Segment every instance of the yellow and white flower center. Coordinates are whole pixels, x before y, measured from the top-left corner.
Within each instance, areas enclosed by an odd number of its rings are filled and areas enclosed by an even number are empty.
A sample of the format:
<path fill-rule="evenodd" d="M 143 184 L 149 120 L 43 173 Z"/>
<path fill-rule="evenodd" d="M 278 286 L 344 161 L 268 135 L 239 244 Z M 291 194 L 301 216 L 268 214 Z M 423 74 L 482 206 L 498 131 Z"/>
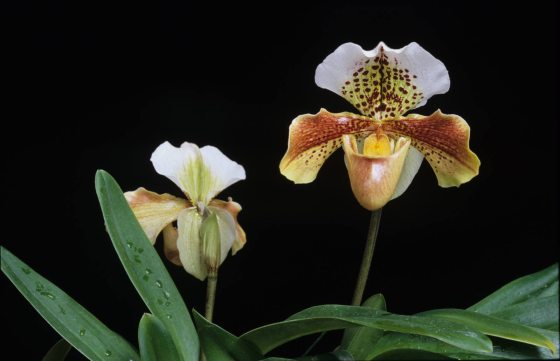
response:
<path fill-rule="evenodd" d="M 371 134 L 364 139 L 363 146 L 363 154 L 367 156 L 387 156 L 393 153 L 394 149 L 394 140 L 389 138 L 386 134 L 377 134 L 373 133 L 375 134 Z"/>

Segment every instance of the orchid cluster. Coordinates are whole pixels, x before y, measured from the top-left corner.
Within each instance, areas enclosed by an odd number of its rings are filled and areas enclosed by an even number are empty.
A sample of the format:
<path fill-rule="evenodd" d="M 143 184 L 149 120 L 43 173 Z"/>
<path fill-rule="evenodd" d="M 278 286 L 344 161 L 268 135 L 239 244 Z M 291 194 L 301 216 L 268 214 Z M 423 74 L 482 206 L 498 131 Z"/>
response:
<path fill-rule="evenodd" d="M 368 210 L 380 210 L 389 200 L 399 197 L 409 187 L 424 158 L 428 160 L 442 187 L 458 186 L 470 180 L 479 173 L 480 160 L 469 148 L 469 126 L 461 117 L 437 112 L 429 116 L 413 114 L 402 116 L 408 111 L 425 104 L 432 95 L 445 93 L 449 90 L 450 80 L 444 64 L 414 42 L 401 49 L 391 49 L 382 42 L 370 52 L 353 43 L 342 44 L 317 67 L 315 78 L 317 85 L 341 95 L 358 109 L 362 115 L 350 113 L 332 113 L 322 108 L 317 114 L 307 114 L 296 117 L 290 127 L 288 149 L 280 164 L 280 172 L 295 183 L 309 183 L 315 179 L 324 161 L 339 147 L 343 148 L 351 187 L 359 203 Z M 166 142 L 156 149 L 151 159 L 156 171 L 170 179 L 185 193 L 187 200 L 177 198 L 168 194 L 160 195 L 141 188 L 124 194 L 149 238 L 154 244 L 159 233 L 163 232 L 165 254 L 172 263 L 183 266 L 187 272 L 202 280 L 223 262 L 229 250 L 234 254 L 245 245 L 245 233 L 236 220 L 241 205 L 230 200 L 226 202 L 213 199 L 222 190 L 237 181 L 245 179 L 245 172 L 242 166 L 230 160 L 215 147 L 207 146 L 200 149 L 194 144 L 186 143 L 177 148 Z M 219 250 L 208 250 L 213 242 L 202 242 L 201 226 L 210 215 L 216 215 L 219 227 Z M 177 220 L 178 229 L 171 224 Z"/>
<path fill-rule="evenodd" d="M 469 148 L 470 127 L 462 117 L 437 111 L 427 116 L 408 112 L 425 104 L 431 96 L 447 92 L 451 83 L 444 64 L 414 42 L 400 49 L 392 49 L 382 43 L 368 52 L 352 42 L 341 45 L 316 68 L 315 79 L 318 86 L 335 92 L 351 103 L 360 113 L 332 113 L 324 109 L 315 114 L 298 115 L 290 124 L 287 150 L 279 165 L 281 174 L 295 183 L 309 183 L 315 180 L 322 165 L 333 152 L 342 146 L 351 189 L 359 204 L 373 214 L 352 305 L 320 305 L 303 310 L 282 321 L 256 328 L 238 337 L 212 323 L 219 267 L 230 253 L 234 255 L 245 246 L 247 237 L 237 220 L 241 205 L 230 198 L 222 200 L 216 198 L 224 189 L 246 177 L 244 168 L 224 155 L 218 148 L 186 142 L 176 147 L 165 141 L 152 153 L 151 160 L 156 172 L 166 177 L 178 186 L 185 198 L 155 193 L 142 187 L 124 194 L 114 179 L 103 170 L 96 175 L 96 188 L 107 230 L 125 270 L 150 312 L 141 317 L 138 332 L 138 349 L 107 327 L 69 296 L 2 247 L 2 270 L 36 309 L 63 338 L 48 353 L 44 360 L 62 361 L 73 346 L 90 360 L 179 361 L 354 360 L 430 358 L 473 359 L 551 358 L 558 355 L 558 265 L 516 280 L 465 310 L 449 309 L 432 310 L 409 316 L 390 313 L 383 295 L 376 294 L 361 302 L 375 245 L 382 207 L 405 192 L 425 159 L 431 166 L 441 187 L 460 186 L 479 174 L 480 160 Z M 167 259 L 201 281 L 207 281 L 207 302 L 204 316 L 193 310 L 191 315 L 154 247 L 160 234 L 163 239 L 163 253 Z M 283 344 L 300 337 L 334 330 L 345 330 L 342 342 L 330 354 L 315 356 L 304 355 L 294 359 L 266 358 L 268 353 Z"/>

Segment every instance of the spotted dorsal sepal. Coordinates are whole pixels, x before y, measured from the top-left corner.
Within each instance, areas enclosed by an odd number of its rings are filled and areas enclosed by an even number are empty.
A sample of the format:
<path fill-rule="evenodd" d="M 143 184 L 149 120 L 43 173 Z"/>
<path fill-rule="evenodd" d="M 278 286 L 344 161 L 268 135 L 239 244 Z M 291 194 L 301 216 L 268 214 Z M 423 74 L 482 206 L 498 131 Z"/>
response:
<path fill-rule="evenodd" d="M 416 43 L 412 43 L 402 49 L 391 49 L 381 42 L 376 48 L 370 51 L 364 51 L 359 45 L 348 43 L 342 45 L 330 55 L 318 66 L 315 79 L 319 86 L 330 90 L 342 96 L 356 107 L 362 114 L 370 116 L 378 120 L 400 117 L 408 111 L 424 104 L 428 98 L 435 94 L 445 93 L 449 88 L 449 78 L 444 65 Z"/>

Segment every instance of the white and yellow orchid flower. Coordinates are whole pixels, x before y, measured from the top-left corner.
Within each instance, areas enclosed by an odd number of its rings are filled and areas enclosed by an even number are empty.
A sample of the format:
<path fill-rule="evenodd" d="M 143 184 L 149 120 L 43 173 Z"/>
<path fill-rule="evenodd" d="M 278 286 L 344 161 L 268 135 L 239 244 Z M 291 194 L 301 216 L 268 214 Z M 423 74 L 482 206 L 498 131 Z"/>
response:
<path fill-rule="evenodd" d="M 165 141 L 152 154 L 151 160 L 157 172 L 173 181 L 184 193 L 187 199 L 178 198 L 169 194 L 159 194 L 140 188 L 132 192 L 126 192 L 125 196 L 138 220 L 151 242 L 155 244 L 157 236 L 163 231 L 165 256 L 173 263 L 184 267 L 186 271 L 201 280 L 205 279 L 209 272 L 214 272 L 225 259 L 230 249 L 233 255 L 242 248 L 246 241 L 246 234 L 237 222 L 237 215 L 242 207 L 230 198 L 226 201 L 214 199 L 220 192 L 237 181 L 245 179 L 245 171 L 242 166 L 226 157 L 220 150 L 212 146 L 199 147 L 192 143 L 185 142 L 178 148 Z M 218 228 L 213 230 L 214 240 L 219 237 L 219 246 L 210 247 L 205 240 L 204 223 L 207 219 L 210 224 L 217 224 Z M 177 228 L 172 224 L 177 221 Z M 218 256 L 214 251 L 219 249 Z M 206 251 L 211 248 L 212 252 Z"/>
<path fill-rule="evenodd" d="M 313 181 L 324 162 L 337 148 L 343 147 L 352 190 L 358 201 L 366 209 L 375 210 L 384 206 L 388 201 L 401 195 L 411 183 L 425 156 L 435 173 L 441 187 L 458 186 L 468 181 L 478 174 L 480 163 L 478 158 L 469 148 L 470 127 L 460 116 L 443 114 L 439 110 L 428 116 L 414 114 L 404 115 L 408 111 L 424 105 L 432 95 L 446 93 L 449 89 L 450 83 L 448 73 L 443 63 L 414 42 L 400 49 L 391 49 L 382 42 L 374 49 L 366 52 L 357 44 L 349 43 L 343 44 L 327 57 L 316 69 L 315 80 L 318 86 L 332 91 L 342 96 L 360 111 L 361 115 L 350 113 L 331 113 L 322 108 L 317 114 L 307 114 L 296 117 L 290 126 L 288 148 L 280 164 L 280 172 L 295 183 L 309 183 Z"/>

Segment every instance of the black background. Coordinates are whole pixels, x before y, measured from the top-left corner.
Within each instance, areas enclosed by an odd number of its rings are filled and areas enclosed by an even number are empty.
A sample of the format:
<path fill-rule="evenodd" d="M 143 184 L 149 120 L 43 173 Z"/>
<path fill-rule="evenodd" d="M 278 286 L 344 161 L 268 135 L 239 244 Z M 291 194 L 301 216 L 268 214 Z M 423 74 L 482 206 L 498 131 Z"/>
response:
<path fill-rule="evenodd" d="M 302 1 L 297 5 L 263 2 L 259 5 L 174 4 L 114 6 L 91 2 L 78 6 L 54 2 L 38 6 L 14 5 L 5 11 L 14 20 L 5 57 L 12 61 L 6 70 L 16 81 L 8 83 L 7 109 L 17 110 L 4 120 L 2 188 L 2 244 L 67 292 L 112 328 L 135 344 L 137 322 L 145 309 L 121 267 L 104 228 L 94 189 L 94 173 L 99 168 L 109 171 L 126 191 L 141 186 L 160 193 L 181 194 L 173 183 L 155 173 L 148 157 L 161 142 L 211 144 L 245 167 L 248 179 L 225 190 L 221 197 L 233 196 L 244 208 L 238 219 L 249 235 L 245 250 L 226 260 L 221 269 L 215 321 L 235 334 L 284 318 L 304 308 L 318 304 L 350 302 L 370 215 L 353 199 L 340 150 L 327 161 L 314 184 L 296 186 L 279 174 L 278 164 L 286 148 L 289 124 L 295 116 L 325 108 L 334 112 L 354 110 L 348 102 L 314 84 L 314 68 L 339 45 L 350 40 L 370 50 L 381 40 L 396 49 L 414 40 L 446 64 L 451 77 L 451 91 L 435 97 L 416 112 L 426 115 L 437 109 L 462 116 L 471 124 L 471 147 L 482 160 L 480 175 L 458 189 L 440 189 L 430 168 L 425 162 L 408 192 L 385 207 L 367 295 L 382 291 L 392 312 L 407 314 L 438 307 L 467 307 L 509 280 L 542 269 L 557 260 L 558 206 L 558 136 L 557 5 L 532 1 L 526 4 L 483 2 L 345 2 L 308 5 Z M 20 359 L 37 360 L 59 338 L 2 275 L 2 321 L 4 350 L 18 350 Z M 172 264 L 166 263 L 189 307 L 203 310 L 205 285 Z M 285 356 L 298 355 L 310 341 L 306 340 L 283 349 Z"/>

